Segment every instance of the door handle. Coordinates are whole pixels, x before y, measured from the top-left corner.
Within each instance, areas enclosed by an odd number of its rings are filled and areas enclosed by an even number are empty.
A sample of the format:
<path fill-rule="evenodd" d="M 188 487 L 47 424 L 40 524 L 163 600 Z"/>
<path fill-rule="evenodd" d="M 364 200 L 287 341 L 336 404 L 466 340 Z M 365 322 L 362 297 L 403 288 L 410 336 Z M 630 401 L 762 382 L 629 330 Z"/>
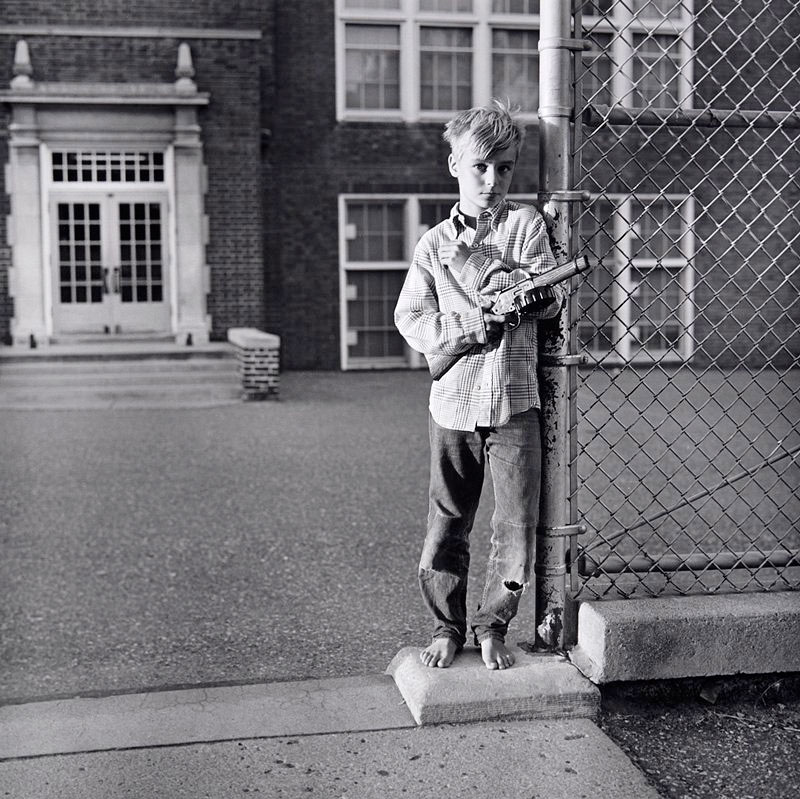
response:
<path fill-rule="evenodd" d="M 109 272 L 109 268 L 103 268 L 103 286 L 102 288 L 103 294 L 109 294 L 108 278 Z"/>
<path fill-rule="evenodd" d="M 113 268 L 113 285 L 112 289 L 114 294 L 119 294 L 120 290 L 120 271 L 119 267 Z"/>

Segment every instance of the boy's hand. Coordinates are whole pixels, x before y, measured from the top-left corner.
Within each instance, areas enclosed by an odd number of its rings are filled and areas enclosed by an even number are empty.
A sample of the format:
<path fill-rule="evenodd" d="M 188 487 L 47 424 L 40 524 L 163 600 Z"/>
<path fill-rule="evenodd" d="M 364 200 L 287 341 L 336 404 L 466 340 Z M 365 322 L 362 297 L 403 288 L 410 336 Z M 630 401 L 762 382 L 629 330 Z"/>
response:
<path fill-rule="evenodd" d="M 480 306 L 483 312 L 483 320 L 486 331 L 487 339 L 487 343 L 491 343 L 497 341 L 502 337 L 505 320 L 504 316 L 492 313 L 491 310 L 494 300 L 488 297 L 480 299 Z"/>
<path fill-rule="evenodd" d="M 456 240 L 445 241 L 439 248 L 438 254 L 440 262 L 446 267 L 459 271 L 464 265 L 471 252 L 469 248 L 464 242 Z"/>

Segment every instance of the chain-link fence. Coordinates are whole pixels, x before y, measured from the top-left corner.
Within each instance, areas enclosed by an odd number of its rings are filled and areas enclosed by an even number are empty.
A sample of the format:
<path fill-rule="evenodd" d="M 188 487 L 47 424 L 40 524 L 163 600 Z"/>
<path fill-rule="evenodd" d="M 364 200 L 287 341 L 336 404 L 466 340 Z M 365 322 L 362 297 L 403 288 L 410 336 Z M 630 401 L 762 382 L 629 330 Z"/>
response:
<path fill-rule="evenodd" d="M 573 397 L 571 508 L 574 521 L 588 527 L 572 550 L 572 590 L 583 598 L 794 588 L 800 587 L 800 304 L 800 188 L 796 177 L 800 171 L 800 2 L 795 0 L 576 0 L 575 27 L 587 42 L 575 80 L 581 125 L 575 125 L 576 187 L 589 193 L 576 232 L 576 248 L 598 264 L 573 298 L 573 345 L 589 357 Z"/>

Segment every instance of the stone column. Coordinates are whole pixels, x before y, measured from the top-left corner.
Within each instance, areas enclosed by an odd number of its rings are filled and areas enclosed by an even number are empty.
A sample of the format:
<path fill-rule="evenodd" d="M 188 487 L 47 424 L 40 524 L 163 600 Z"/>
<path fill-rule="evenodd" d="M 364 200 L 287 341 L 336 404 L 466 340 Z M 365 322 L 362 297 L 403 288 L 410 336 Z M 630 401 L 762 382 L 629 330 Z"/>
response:
<path fill-rule="evenodd" d="M 49 284 L 45 277 L 49 272 L 49 265 L 44 263 L 41 232 L 42 226 L 40 189 L 40 146 L 34 105 L 20 104 L 14 106 L 9 132 L 8 192 L 11 198 L 11 212 L 8 221 L 8 236 L 12 252 L 12 266 L 9 282 L 10 293 L 14 301 L 14 314 L 11 331 L 14 344 L 28 346 L 32 336 L 37 344 L 46 344 L 52 331 L 52 322 L 49 312 L 52 300 L 46 296 Z"/>

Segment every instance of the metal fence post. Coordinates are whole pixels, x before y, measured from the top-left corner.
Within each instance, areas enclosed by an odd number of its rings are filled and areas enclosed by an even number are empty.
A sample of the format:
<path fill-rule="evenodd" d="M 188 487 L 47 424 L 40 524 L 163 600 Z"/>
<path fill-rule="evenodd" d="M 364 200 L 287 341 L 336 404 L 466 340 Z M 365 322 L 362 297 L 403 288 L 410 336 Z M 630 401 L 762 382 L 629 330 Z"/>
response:
<path fill-rule="evenodd" d="M 567 312 L 565 308 L 558 318 L 540 325 L 539 363 L 541 384 L 543 453 L 540 516 L 536 539 L 535 592 L 536 646 L 550 650 L 563 648 L 566 595 L 566 552 L 570 530 L 567 507 L 568 485 L 568 436 L 569 420 L 567 367 L 570 362 Z M 551 244 L 557 263 L 563 263 L 571 258 L 571 205 L 573 200 L 570 144 L 573 107 L 571 80 L 572 51 L 580 48 L 580 43 L 571 37 L 571 0 L 542 0 L 540 8 L 539 77 L 539 205 L 548 226 Z"/>

